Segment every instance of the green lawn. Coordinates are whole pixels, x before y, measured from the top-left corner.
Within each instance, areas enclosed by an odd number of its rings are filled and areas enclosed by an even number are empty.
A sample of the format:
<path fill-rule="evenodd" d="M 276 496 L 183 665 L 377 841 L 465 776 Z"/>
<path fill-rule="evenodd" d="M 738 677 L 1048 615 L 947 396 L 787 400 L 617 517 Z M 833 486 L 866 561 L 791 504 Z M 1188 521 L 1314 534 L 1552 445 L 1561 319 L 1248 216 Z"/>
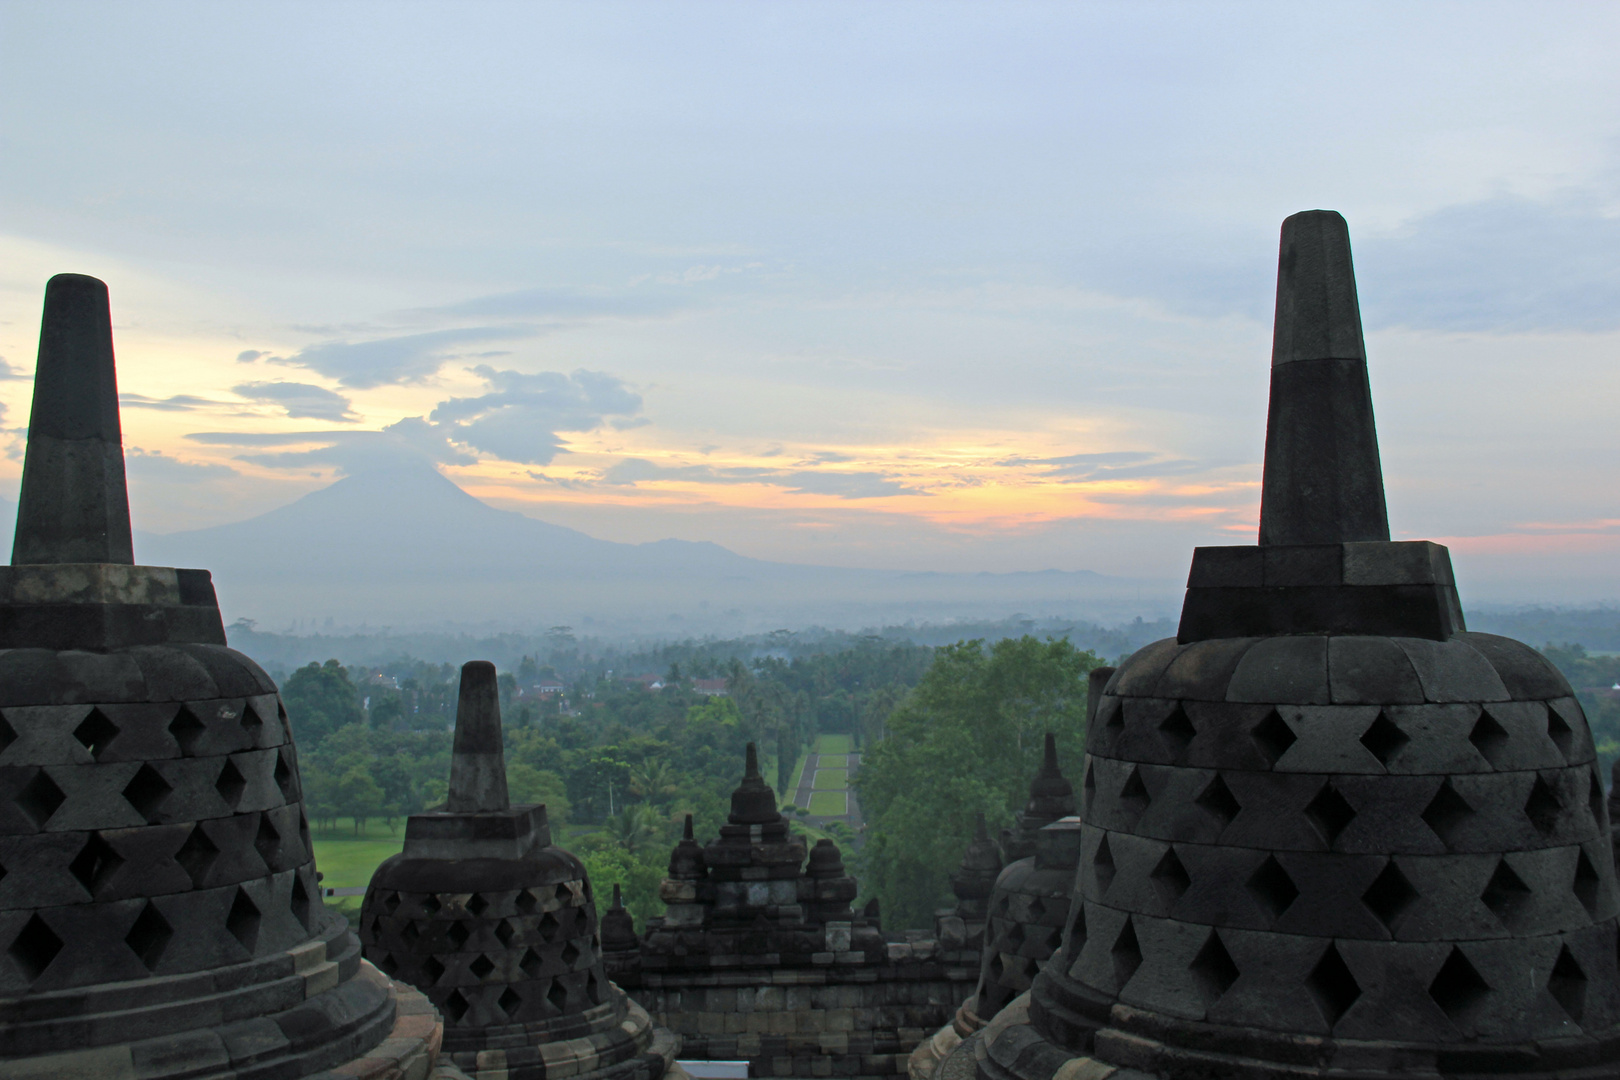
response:
<path fill-rule="evenodd" d="M 366 886 L 378 865 L 401 850 L 404 838 L 402 832 L 399 838 L 392 840 L 360 840 L 328 839 L 316 834 L 313 839 L 317 868 L 323 876 L 322 885 L 327 887 Z"/>
<path fill-rule="evenodd" d="M 822 754 L 846 755 L 852 752 L 852 743 L 851 736 L 844 734 L 825 734 L 818 736 L 816 752 Z"/>
<path fill-rule="evenodd" d="M 817 765 L 818 769 L 825 768 L 843 768 L 847 766 L 848 762 L 848 755 L 819 755 Z"/>
<path fill-rule="evenodd" d="M 839 791 L 848 790 L 847 769 L 824 769 L 818 768 L 815 774 L 813 782 L 813 790 L 817 792 L 822 791 Z"/>
<path fill-rule="evenodd" d="M 842 816 L 848 813 L 847 798 L 842 791 L 814 791 L 811 796 L 809 810 L 812 815 L 823 816 Z"/>

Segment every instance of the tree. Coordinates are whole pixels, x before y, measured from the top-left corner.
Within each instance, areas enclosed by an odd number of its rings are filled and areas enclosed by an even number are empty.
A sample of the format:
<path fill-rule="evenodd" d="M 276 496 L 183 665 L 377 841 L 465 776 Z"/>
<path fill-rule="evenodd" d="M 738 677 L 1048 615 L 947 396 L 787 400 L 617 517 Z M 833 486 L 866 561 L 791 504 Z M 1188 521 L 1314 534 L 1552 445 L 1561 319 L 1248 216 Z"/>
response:
<path fill-rule="evenodd" d="M 1068 640 L 1026 637 L 1000 640 L 987 650 L 979 639 L 942 647 L 919 684 L 884 721 L 885 736 L 869 745 L 854 783 L 866 822 L 867 842 L 859 856 L 863 892 L 879 896 L 885 915 L 897 927 L 925 927 L 933 910 L 948 900 L 948 874 L 959 862 L 981 810 L 994 826 L 1007 823 L 1027 797 L 1028 785 L 1040 763 L 1044 731 L 1055 733 L 1061 758 L 1074 768 L 1083 750 L 1087 673 L 1102 662 L 1094 654 L 1077 650 Z"/>
<path fill-rule="evenodd" d="M 368 819 L 380 814 L 384 807 L 384 792 L 363 765 L 354 765 L 343 774 L 337 783 L 336 802 L 340 816 L 349 816 L 353 819 L 355 834 L 361 834 Z"/>
<path fill-rule="evenodd" d="M 623 850 L 632 855 L 637 855 L 665 840 L 666 823 L 652 807 L 641 804 L 626 807 L 607 821 L 607 833 Z"/>
<path fill-rule="evenodd" d="M 559 828 L 568 822 L 570 806 L 564 781 L 557 773 L 521 762 L 509 763 L 506 768 L 509 796 L 513 805 L 538 803 L 546 805 L 547 819 L 552 827 Z"/>
<path fill-rule="evenodd" d="M 281 695 L 297 738 L 303 745 L 311 745 L 345 725 L 361 723 L 363 716 L 359 697 L 346 669 L 334 658 L 323 664 L 311 663 L 295 671 L 282 686 Z"/>

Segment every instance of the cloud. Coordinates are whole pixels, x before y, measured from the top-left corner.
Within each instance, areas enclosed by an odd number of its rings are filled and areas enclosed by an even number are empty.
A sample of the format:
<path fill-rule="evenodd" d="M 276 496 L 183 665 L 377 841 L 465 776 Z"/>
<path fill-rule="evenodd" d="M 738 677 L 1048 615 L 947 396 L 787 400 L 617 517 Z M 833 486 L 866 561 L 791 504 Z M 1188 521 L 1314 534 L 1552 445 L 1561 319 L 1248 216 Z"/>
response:
<path fill-rule="evenodd" d="M 1419 218 L 1395 236 L 1372 238 L 1357 245 L 1356 258 L 1365 318 L 1369 326 L 1393 325 L 1454 332 L 1603 331 L 1620 328 L 1620 217 L 1604 211 L 1595 199 L 1576 193 L 1543 202 L 1507 196 L 1442 209 Z"/>
<path fill-rule="evenodd" d="M 643 400 L 614 376 L 580 369 L 570 374 L 517 372 L 480 365 L 472 370 L 482 378 L 489 392 L 473 397 L 454 397 L 440 403 L 427 418 L 409 417 L 378 431 L 330 430 L 277 433 L 198 432 L 186 437 L 196 442 L 269 451 L 282 446 L 303 448 L 237 455 L 240 460 L 272 468 L 335 467 L 349 473 L 379 468 L 405 459 L 425 460 L 438 464 L 473 464 L 483 455 L 523 464 L 548 465 L 563 449 L 560 432 L 586 432 L 639 411 Z M 252 387 L 268 400 L 282 401 L 264 388 L 288 386 L 321 391 L 301 384 L 270 383 L 237 387 L 239 394 Z M 334 393 L 330 395 L 347 406 L 347 400 Z"/>
<path fill-rule="evenodd" d="M 199 409 L 218 406 L 222 403 L 190 395 L 174 395 L 168 398 L 158 399 L 135 393 L 119 393 L 120 406 L 127 408 L 141 408 L 159 411 L 193 411 Z"/>
<path fill-rule="evenodd" d="M 533 288 L 482 296 L 434 308 L 424 309 L 417 314 L 438 314 L 482 318 L 539 318 L 562 319 L 614 318 L 644 318 L 668 315 L 683 305 L 676 298 L 642 293 L 613 293 L 563 289 Z"/>
<path fill-rule="evenodd" d="M 1160 455 L 1149 452 L 1119 451 L 1069 455 L 1045 458 L 1013 457 L 1001 460 L 997 464 L 1010 467 L 1034 467 L 1042 470 L 1043 477 L 1071 483 L 1184 475 L 1207 468 L 1204 464 L 1187 459 L 1175 458 L 1156 460 Z"/>
<path fill-rule="evenodd" d="M 673 480 L 715 484 L 768 484 L 799 493 L 831 495 L 841 498 L 858 499 L 904 494 L 915 495 L 928 493 L 910 487 L 882 473 L 869 471 L 847 472 L 778 469 L 747 466 L 725 467 L 702 465 L 677 465 L 665 466 L 640 458 L 626 458 L 607 469 L 600 478 L 604 484 L 632 485 L 645 481 Z"/>
<path fill-rule="evenodd" d="M 233 387 L 233 392 L 249 400 L 277 405 L 283 408 L 288 418 L 306 418 L 345 423 L 357 420 L 350 412 L 351 400 L 343 395 L 313 384 L 278 381 L 244 383 Z"/>
<path fill-rule="evenodd" d="M 23 373 L 14 369 L 4 357 L 0 357 L 0 381 L 21 380 L 27 380 L 32 378 L 32 373 Z"/>
<path fill-rule="evenodd" d="M 237 363 L 249 363 L 270 355 L 266 352 L 257 350 L 246 350 L 239 353 L 236 358 Z"/>
<path fill-rule="evenodd" d="M 472 369 L 489 386 L 489 392 L 475 397 L 453 397 L 437 405 L 428 420 L 457 442 L 505 460 L 536 465 L 548 464 L 563 448 L 558 433 L 591 431 L 607 423 L 622 428 L 648 422 L 634 415 L 642 408 L 642 398 L 613 376 L 581 369 L 569 375 L 553 372 L 528 374 L 481 365 Z"/>
<path fill-rule="evenodd" d="M 189 483 L 201 480 L 215 479 L 239 475 L 236 470 L 222 463 L 204 463 L 190 462 L 175 458 L 160 451 L 148 451 L 138 447 L 132 446 L 125 449 L 126 470 L 132 478 L 139 479 Z"/>
<path fill-rule="evenodd" d="M 313 467 L 334 467 L 348 474 L 395 466 L 404 461 L 425 461 L 435 464 L 473 464 L 477 459 L 452 443 L 442 430 L 418 417 L 405 418 L 378 431 L 333 430 L 283 433 L 246 433 L 208 432 L 188 434 L 186 438 L 203 444 L 259 448 L 315 445 L 311 449 L 237 455 L 238 460 L 270 468 L 283 469 L 307 469 Z"/>
<path fill-rule="evenodd" d="M 361 389 L 392 383 L 418 382 L 432 376 L 445 362 L 458 358 L 457 347 L 482 342 L 511 340 L 532 337 L 540 332 L 536 327 L 520 326 L 495 326 L 449 329 L 361 342 L 335 341 L 309 346 L 289 358 L 272 357 L 272 361 L 304 367 L 337 380 L 344 386 Z"/>

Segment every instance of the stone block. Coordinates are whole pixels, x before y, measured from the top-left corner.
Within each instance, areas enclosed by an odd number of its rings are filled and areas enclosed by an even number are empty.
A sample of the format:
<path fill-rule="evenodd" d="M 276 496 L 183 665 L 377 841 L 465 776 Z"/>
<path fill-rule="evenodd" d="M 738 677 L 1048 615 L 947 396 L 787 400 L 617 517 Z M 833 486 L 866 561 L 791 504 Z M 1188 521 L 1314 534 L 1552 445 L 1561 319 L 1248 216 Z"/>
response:
<path fill-rule="evenodd" d="M 1246 652 L 1236 669 L 1228 689 L 1228 701 L 1300 704 L 1328 704 L 1331 700 L 1327 664 L 1327 638 L 1317 636 L 1268 638 L 1257 643 Z"/>
<path fill-rule="evenodd" d="M 1225 701 L 1231 678 L 1242 658 L 1258 639 L 1254 638 L 1217 638 L 1192 643 L 1185 647 L 1165 669 L 1155 688 L 1156 696 L 1187 701 Z"/>
<path fill-rule="evenodd" d="M 1195 548 L 1193 555 L 1187 584 L 1189 588 L 1231 587 L 1236 588 L 1259 588 L 1264 582 L 1264 559 L 1262 549 L 1257 546 L 1212 546 Z"/>
<path fill-rule="evenodd" d="M 1489 661 L 1514 700 L 1548 700 L 1568 695 L 1570 691 L 1567 681 L 1552 663 L 1535 649 L 1506 637 L 1483 633 L 1469 632 L 1458 634 L 1455 638 L 1481 654 Z"/>
<path fill-rule="evenodd" d="M 1114 679 L 1110 693 L 1119 697 L 1154 696 L 1161 676 L 1183 647 L 1173 639 L 1164 639 L 1144 647 L 1133 654 L 1120 668 Z"/>
<path fill-rule="evenodd" d="M 1413 638 L 1399 638 L 1395 641 L 1407 656 L 1419 678 L 1426 700 L 1438 703 L 1507 701 L 1510 696 L 1500 677 L 1487 659 L 1465 641 L 1454 639 L 1445 643 Z"/>
<path fill-rule="evenodd" d="M 1425 700 L 1423 689 L 1416 672 L 1406 654 L 1392 638 L 1361 635 L 1334 635 L 1328 638 L 1328 663 L 1331 700 L 1336 704 L 1390 704 L 1419 703 Z"/>

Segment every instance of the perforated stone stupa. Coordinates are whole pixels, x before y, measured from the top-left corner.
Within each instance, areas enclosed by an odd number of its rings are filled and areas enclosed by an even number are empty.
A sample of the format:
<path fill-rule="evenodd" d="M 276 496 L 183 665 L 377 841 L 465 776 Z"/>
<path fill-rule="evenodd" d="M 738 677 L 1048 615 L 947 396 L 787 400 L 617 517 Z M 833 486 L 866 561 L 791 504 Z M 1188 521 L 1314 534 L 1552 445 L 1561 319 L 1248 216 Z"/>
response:
<path fill-rule="evenodd" d="M 1616 975 L 1616 888 L 1603 791 L 1588 725 L 1565 679 L 1534 650 L 1500 636 L 1466 632 L 1445 547 L 1427 542 L 1390 542 L 1347 228 L 1339 214 L 1313 210 L 1287 219 L 1282 234 L 1259 546 L 1197 549 L 1178 636 L 1141 649 L 1112 677 L 1090 730 L 1082 791 L 1082 847 L 1076 899 L 1063 946 L 1024 998 L 956 1052 L 973 1052 L 981 1077 L 1004 1078 L 1515 1076 L 1612 1077 L 1620 1073 L 1620 988 Z"/>
<path fill-rule="evenodd" d="M 253 661 L 227 647 L 209 572 L 134 565 L 125 483 L 107 288 L 95 278 L 61 274 L 47 288 L 12 564 L 0 574 L 0 1076 L 149 1077 L 225 1076 L 271 1080 L 314 1075 L 423 1076 L 434 1063 L 439 1023 L 424 999 L 365 965 L 346 922 L 324 911 L 318 891 L 291 730 L 273 682 Z"/>
<path fill-rule="evenodd" d="M 647 1012 L 611 983 L 604 968 L 595 899 L 583 863 L 553 842 L 543 805 L 509 805 L 495 667 L 475 660 L 462 668 L 448 800 L 445 809 L 410 816 L 403 849 L 376 869 L 362 904 L 361 935 L 368 958 L 383 970 L 423 990 L 445 1017 L 444 1057 L 472 1077 L 487 1080 L 539 1080 L 564 1076 L 598 1080 L 654 1080 L 685 1075 L 672 1063 L 680 1041 L 652 1024 Z"/>

